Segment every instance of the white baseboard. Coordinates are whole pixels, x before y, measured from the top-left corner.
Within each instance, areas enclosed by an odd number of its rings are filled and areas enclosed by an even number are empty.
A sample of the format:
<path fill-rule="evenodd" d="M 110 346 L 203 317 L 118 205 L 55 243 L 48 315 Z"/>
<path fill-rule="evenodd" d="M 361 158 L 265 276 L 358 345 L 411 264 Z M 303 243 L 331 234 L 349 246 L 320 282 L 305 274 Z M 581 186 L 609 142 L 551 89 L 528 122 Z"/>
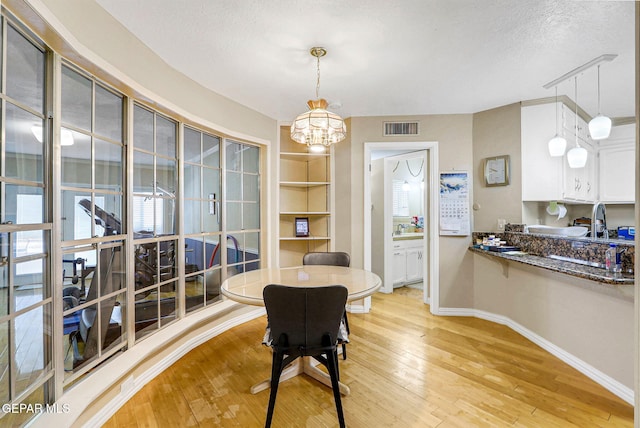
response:
<path fill-rule="evenodd" d="M 478 318 L 504 325 L 515 331 L 582 373 L 631 405 L 634 406 L 634 391 L 628 387 L 549 341 L 509 318 L 504 316 L 480 310 L 464 308 L 444 308 L 440 307 L 436 315 L 447 316 L 469 316 Z"/>

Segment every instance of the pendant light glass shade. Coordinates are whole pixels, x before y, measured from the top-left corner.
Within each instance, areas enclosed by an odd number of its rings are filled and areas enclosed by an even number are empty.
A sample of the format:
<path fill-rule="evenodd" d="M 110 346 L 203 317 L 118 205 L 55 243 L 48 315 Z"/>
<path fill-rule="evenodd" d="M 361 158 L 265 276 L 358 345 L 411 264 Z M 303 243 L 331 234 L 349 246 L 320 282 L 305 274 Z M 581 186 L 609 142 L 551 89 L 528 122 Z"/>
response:
<path fill-rule="evenodd" d="M 610 118 L 606 116 L 602 115 L 598 115 L 591 120 L 588 125 L 591 138 L 594 140 L 599 140 L 608 138 L 611 132 L 612 122 Z"/>
<path fill-rule="evenodd" d="M 555 88 L 555 106 L 556 112 L 555 116 L 556 126 L 556 133 L 554 137 L 548 142 L 548 149 L 551 157 L 559 157 L 564 155 L 566 148 L 567 143 L 565 138 L 559 135 L 558 128 L 558 104 L 557 85 Z"/>
<path fill-rule="evenodd" d="M 555 157 L 559 157 L 564 155 L 565 153 L 567 142 L 565 138 L 557 134 L 548 142 L 548 147 L 550 156 Z"/>
<path fill-rule="evenodd" d="M 598 107 L 598 112 L 597 116 L 590 121 L 588 125 L 590 135 L 593 140 L 599 140 L 608 138 L 611 132 L 612 122 L 610 118 L 601 114 L 600 111 L 600 65 L 598 65 L 597 70 L 597 85 Z"/>
<path fill-rule="evenodd" d="M 328 104 L 326 100 L 318 97 L 320 82 L 320 57 L 326 55 L 326 49 L 319 47 L 313 47 L 310 51 L 311 55 L 317 58 L 317 73 L 316 96 L 318 99 L 308 101 L 309 111 L 303 113 L 297 116 L 291 126 L 290 133 L 291 139 L 299 143 L 307 145 L 312 152 L 323 152 L 324 148 L 341 141 L 346 138 L 347 129 L 343 119 L 338 115 L 327 110 Z"/>
<path fill-rule="evenodd" d="M 587 150 L 580 146 L 578 146 L 571 149 L 567 152 L 567 160 L 570 168 L 582 168 L 586 165 L 588 154 Z"/>

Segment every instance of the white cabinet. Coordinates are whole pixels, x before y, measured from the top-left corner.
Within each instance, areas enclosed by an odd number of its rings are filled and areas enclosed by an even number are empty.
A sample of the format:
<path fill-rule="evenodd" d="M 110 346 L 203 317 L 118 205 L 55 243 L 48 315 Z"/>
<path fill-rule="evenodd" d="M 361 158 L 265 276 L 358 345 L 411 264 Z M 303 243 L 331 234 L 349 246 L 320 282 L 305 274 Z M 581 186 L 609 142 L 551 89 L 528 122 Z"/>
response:
<path fill-rule="evenodd" d="M 580 201 L 592 203 L 597 199 L 597 182 L 596 177 L 597 165 L 596 161 L 598 154 L 591 144 L 583 141 L 579 144 L 586 149 L 588 153 L 586 166 L 579 168 L 570 168 L 567 164 L 564 169 L 565 173 L 563 182 L 564 184 L 562 195 L 562 199 L 568 201 Z M 575 144 L 570 147 L 575 147 Z"/>
<path fill-rule="evenodd" d="M 635 124 L 613 127 L 610 138 L 601 142 L 599 153 L 599 179 L 600 201 L 611 203 L 634 203 L 635 199 Z"/>
<path fill-rule="evenodd" d="M 394 241 L 393 246 L 393 284 L 395 288 L 402 285 L 421 281 L 423 278 L 423 267 L 424 263 L 423 248 L 423 239 L 414 239 L 410 240 L 402 240 Z"/>

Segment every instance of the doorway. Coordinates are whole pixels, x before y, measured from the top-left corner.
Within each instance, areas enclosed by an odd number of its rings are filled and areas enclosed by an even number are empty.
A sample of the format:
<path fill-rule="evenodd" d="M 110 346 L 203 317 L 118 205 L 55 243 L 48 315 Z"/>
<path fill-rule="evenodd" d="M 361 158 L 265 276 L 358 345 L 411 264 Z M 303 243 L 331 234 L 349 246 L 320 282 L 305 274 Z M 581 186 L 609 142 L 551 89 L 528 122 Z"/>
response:
<path fill-rule="evenodd" d="M 364 258 L 365 269 L 371 270 L 379 275 L 383 282 L 381 292 L 393 292 L 394 277 L 393 273 L 394 253 L 394 240 L 394 236 L 393 205 L 393 168 L 408 159 L 422 158 L 424 177 L 424 187 L 420 186 L 423 218 L 423 237 L 420 253 L 424 256 L 419 261 L 423 283 L 423 302 L 430 305 L 431 312 L 438 311 L 438 245 L 437 222 L 439 184 L 438 179 L 438 142 L 412 142 L 378 143 L 373 142 L 364 144 L 365 175 L 364 180 Z M 411 160 L 409 167 L 412 171 L 412 175 L 417 173 L 421 161 Z M 417 225 L 407 225 L 413 233 Z M 395 223 L 400 224 L 401 219 Z"/>

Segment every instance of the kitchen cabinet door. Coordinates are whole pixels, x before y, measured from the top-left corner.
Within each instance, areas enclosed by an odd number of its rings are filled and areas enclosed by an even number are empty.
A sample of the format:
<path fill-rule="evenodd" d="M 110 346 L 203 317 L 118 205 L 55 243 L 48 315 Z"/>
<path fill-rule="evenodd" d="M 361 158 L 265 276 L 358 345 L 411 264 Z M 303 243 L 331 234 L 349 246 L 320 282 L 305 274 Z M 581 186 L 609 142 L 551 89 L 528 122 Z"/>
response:
<path fill-rule="evenodd" d="M 600 189 L 600 200 L 604 202 L 634 203 L 635 199 L 635 141 L 627 141 L 629 142 L 610 145 L 601 148 L 599 153 Z"/>
<path fill-rule="evenodd" d="M 393 285 L 402 284 L 406 282 L 406 274 L 407 252 L 405 249 L 394 249 L 393 256 Z"/>
<path fill-rule="evenodd" d="M 413 248 L 406 251 L 406 282 L 409 283 L 413 282 L 417 282 L 421 280 L 423 275 L 423 265 L 422 248 Z"/>

